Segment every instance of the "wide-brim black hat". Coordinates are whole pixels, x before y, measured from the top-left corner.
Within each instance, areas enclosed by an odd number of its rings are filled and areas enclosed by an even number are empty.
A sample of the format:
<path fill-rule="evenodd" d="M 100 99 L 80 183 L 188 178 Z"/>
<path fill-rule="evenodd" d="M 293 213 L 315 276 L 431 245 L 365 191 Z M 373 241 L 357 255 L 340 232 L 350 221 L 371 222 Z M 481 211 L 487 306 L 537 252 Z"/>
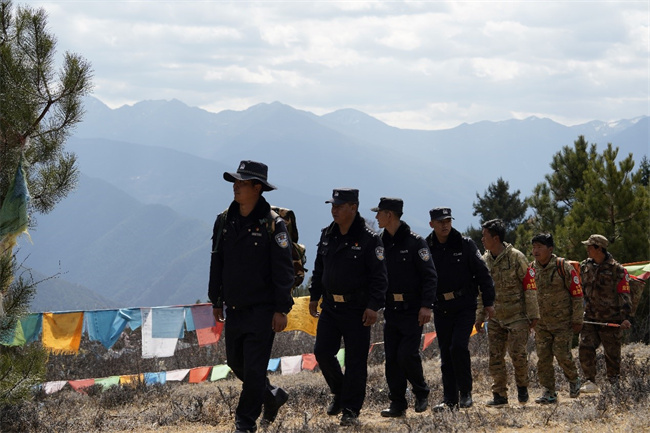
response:
<path fill-rule="evenodd" d="M 274 185 L 270 184 L 267 180 L 268 167 L 265 164 L 255 161 L 246 160 L 241 162 L 236 173 L 224 172 L 223 177 L 226 181 L 234 183 L 237 180 L 258 180 L 262 185 L 262 191 L 269 191 L 277 189 Z"/>

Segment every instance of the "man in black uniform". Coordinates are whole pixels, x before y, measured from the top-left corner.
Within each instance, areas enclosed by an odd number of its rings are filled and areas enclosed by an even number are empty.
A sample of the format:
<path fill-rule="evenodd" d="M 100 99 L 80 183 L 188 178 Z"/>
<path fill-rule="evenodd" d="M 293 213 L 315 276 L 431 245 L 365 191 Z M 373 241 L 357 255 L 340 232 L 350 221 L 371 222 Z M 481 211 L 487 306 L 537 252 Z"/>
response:
<path fill-rule="evenodd" d="M 377 207 L 371 209 L 376 215 L 379 228 L 384 229 L 381 237 L 384 245 L 389 284 L 386 298 L 384 336 L 384 343 L 386 360 L 385 371 L 389 391 L 390 407 L 381 411 L 382 417 L 400 417 L 405 415 L 408 404 L 406 398 L 407 380 L 411 383 L 412 391 L 415 396 L 415 412 L 424 412 L 428 406 L 429 388 L 424 378 L 419 350 L 423 326 L 431 320 L 436 293 L 437 273 L 428 247 L 424 238 L 411 231 L 409 225 L 401 220 L 403 212 L 403 201 L 398 198 L 390 198 L 382 197 Z"/>
<path fill-rule="evenodd" d="M 379 236 L 367 227 L 364 220 L 358 213 L 358 189 L 335 189 L 331 200 L 325 201 L 332 204 L 331 212 L 334 222 L 323 229 L 318 246 L 310 290 L 310 313 L 318 318 L 317 306 L 322 297 L 322 309 L 318 323 L 314 352 L 324 377 L 333 395 L 333 399 L 327 410 L 328 415 L 336 415 L 342 412 L 341 425 L 356 425 L 365 397 L 367 374 L 367 361 L 370 344 L 370 327 L 377 321 L 377 311 L 383 307 L 388 282 L 382 241 Z M 336 355 L 340 348 L 342 337 L 345 345 L 345 375 L 342 370 Z"/>
<path fill-rule="evenodd" d="M 267 165 L 253 161 L 242 161 L 236 173 L 223 173 L 224 179 L 233 183 L 234 199 L 228 210 L 217 217 L 214 227 L 208 296 L 213 304 L 213 312 L 216 320 L 222 322 L 227 318 L 225 329 L 227 363 L 234 373 L 243 383 L 239 401 L 235 414 L 236 432 L 253 432 L 257 430 L 256 422 L 264 406 L 263 423 L 269 423 L 275 420 L 279 407 L 287 401 L 289 395 L 282 389 L 271 385 L 266 375 L 275 333 L 280 332 L 287 326 L 287 316 L 293 304 L 291 292 L 294 281 L 294 273 L 290 240 L 283 219 L 271 213 L 270 206 L 262 196 L 263 191 L 277 189 L 267 181 Z"/>
<path fill-rule="evenodd" d="M 443 401 L 434 407 L 433 411 L 438 412 L 450 409 L 471 407 L 473 403 L 471 394 L 472 388 L 471 362 L 469 348 L 469 340 L 475 321 L 478 291 L 480 290 L 487 317 L 493 317 L 495 296 L 494 285 L 488 269 L 475 243 L 469 238 L 462 236 L 451 224 L 452 217 L 450 208 L 435 208 L 430 211 L 430 225 L 433 230 L 426 239 L 429 246 L 438 275 L 437 300 L 434 309 L 434 320 L 441 356 L 441 367 L 443 386 Z"/>

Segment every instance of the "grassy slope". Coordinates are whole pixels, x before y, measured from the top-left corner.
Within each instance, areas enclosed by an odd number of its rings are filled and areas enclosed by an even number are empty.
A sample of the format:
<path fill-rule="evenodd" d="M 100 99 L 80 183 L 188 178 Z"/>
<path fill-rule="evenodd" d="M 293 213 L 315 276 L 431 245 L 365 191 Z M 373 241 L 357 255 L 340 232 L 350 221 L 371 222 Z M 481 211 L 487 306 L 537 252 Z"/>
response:
<path fill-rule="evenodd" d="M 508 408 L 488 409 L 483 404 L 491 396 L 484 341 L 480 337 L 472 340 L 475 406 L 455 413 L 433 414 L 429 411 L 419 415 L 409 410 L 405 419 L 393 420 L 381 418 L 378 412 L 387 405 L 387 395 L 383 366 L 380 362 L 370 366 L 366 401 L 361 416 L 362 426 L 357 428 L 339 428 L 337 417 L 328 417 L 323 413 L 330 397 L 321 374 L 305 371 L 295 375 L 272 374 L 272 382 L 289 390 L 291 397 L 267 432 L 334 432 L 341 431 L 386 432 L 480 431 L 501 432 L 509 431 L 530 432 L 543 430 L 553 432 L 580 431 L 593 433 L 645 431 L 650 424 L 650 347 L 638 344 L 625 346 L 621 385 L 618 390 L 604 384 L 599 395 L 584 395 L 576 399 L 569 399 L 567 382 L 556 366 L 560 403 L 543 407 L 531 402 L 541 391 L 535 376 L 536 353 L 530 353 L 531 403 L 524 406 L 511 402 Z M 6 431 L 55 431 L 80 432 L 93 431 L 116 432 L 228 432 L 233 430 L 233 415 L 241 384 L 235 379 L 197 384 L 169 384 L 164 386 L 129 388 L 114 387 L 104 393 L 91 387 L 87 396 L 68 389 L 50 396 L 40 396 L 34 401 L 3 414 L 0 429 Z M 436 404 L 441 397 L 439 361 L 435 348 L 425 351 L 425 373 L 432 389 L 430 404 Z M 381 355 L 373 352 L 371 359 Z M 599 353 L 599 363 L 605 362 Z"/>

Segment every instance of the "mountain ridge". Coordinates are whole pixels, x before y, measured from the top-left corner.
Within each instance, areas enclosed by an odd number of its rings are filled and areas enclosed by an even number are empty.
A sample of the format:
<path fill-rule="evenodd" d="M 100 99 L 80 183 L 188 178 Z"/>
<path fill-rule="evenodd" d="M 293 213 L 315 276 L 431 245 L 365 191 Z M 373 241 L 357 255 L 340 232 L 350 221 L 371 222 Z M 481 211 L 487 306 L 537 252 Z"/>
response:
<path fill-rule="evenodd" d="M 390 126 L 356 109 L 342 109 L 320 116 L 278 102 L 258 104 L 241 111 L 226 110 L 216 113 L 185 105 L 182 101 L 146 101 L 112 110 L 95 98 L 86 99 L 87 116 L 65 147 L 76 154 L 82 177 L 78 189 L 59 204 L 51 214 L 37 216 L 37 227 L 32 232 L 34 245 L 20 248 L 29 256 L 27 265 L 48 276 L 63 270 L 70 284 L 85 287 L 119 306 L 146 306 L 184 304 L 206 299 L 212 225 L 217 214 L 232 202 L 232 185 L 222 179 L 223 171 L 235 171 L 240 160 L 251 159 L 265 162 L 269 167 L 269 181 L 279 189 L 264 195 L 270 203 L 295 210 L 302 243 L 307 246 L 307 268 L 311 270 L 321 229 L 331 223 L 330 207 L 324 203 L 336 187 L 354 187 L 360 189 L 360 214 L 374 225 L 374 213 L 369 211 L 383 195 L 404 198 L 404 220 L 422 237 L 429 233 L 428 209 L 441 206 L 451 207 L 460 232 L 479 221 L 472 214 L 472 204 L 499 176 L 510 183 L 510 192 L 520 190 L 522 199 L 550 172 L 551 157 L 564 146 L 571 146 L 582 132 L 601 149 L 608 141 L 620 147 L 619 159 L 632 151 L 637 162 L 648 153 L 648 116 L 608 123 L 595 121 L 569 127 L 545 118 L 511 119 L 499 122 L 485 121 L 437 131 L 405 130 Z"/>

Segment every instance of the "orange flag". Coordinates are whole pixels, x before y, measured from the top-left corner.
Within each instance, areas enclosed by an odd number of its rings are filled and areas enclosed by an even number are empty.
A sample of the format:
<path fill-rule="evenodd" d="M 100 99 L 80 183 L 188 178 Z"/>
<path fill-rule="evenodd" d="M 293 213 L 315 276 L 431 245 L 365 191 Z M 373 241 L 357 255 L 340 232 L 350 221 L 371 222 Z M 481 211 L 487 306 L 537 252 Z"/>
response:
<path fill-rule="evenodd" d="M 189 383 L 199 383 L 207 380 L 211 367 L 198 367 L 190 370 Z"/>
<path fill-rule="evenodd" d="M 68 381 L 68 382 L 73 389 L 79 392 L 84 394 L 87 393 L 83 390 L 86 388 L 94 385 L 95 383 L 95 379 L 81 379 L 79 380 L 74 380 Z"/>
<path fill-rule="evenodd" d="M 302 369 L 305 370 L 314 370 L 314 369 L 318 364 L 316 360 L 315 355 L 312 353 L 308 354 L 303 354 L 302 357 Z"/>
<path fill-rule="evenodd" d="M 431 332 L 424 335 L 424 338 L 423 351 L 426 350 L 429 345 L 433 342 L 437 335 L 438 334 L 434 331 L 435 332 Z"/>
<path fill-rule="evenodd" d="M 43 346 L 56 353 L 77 353 L 79 349 L 83 324 L 83 312 L 67 313 L 53 313 L 43 313 L 42 336 L 42 340 Z"/>
<path fill-rule="evenodd" d="M 120 381 L 120 385 L 125 385 L 136 386 L 138 382 L 144 383 L 144 374 L 133 374 L 129 375 L 121 375 L 119 381 Z"/>
<path fill-rule="evenodd" d="M 214 326 L 209 328 L 197 329 L 196 328 L 197 338 L 200 347 L 212 344 L 217 344 L 221 337 L 224 326 L 224 322 L 219 322 Z"/>

